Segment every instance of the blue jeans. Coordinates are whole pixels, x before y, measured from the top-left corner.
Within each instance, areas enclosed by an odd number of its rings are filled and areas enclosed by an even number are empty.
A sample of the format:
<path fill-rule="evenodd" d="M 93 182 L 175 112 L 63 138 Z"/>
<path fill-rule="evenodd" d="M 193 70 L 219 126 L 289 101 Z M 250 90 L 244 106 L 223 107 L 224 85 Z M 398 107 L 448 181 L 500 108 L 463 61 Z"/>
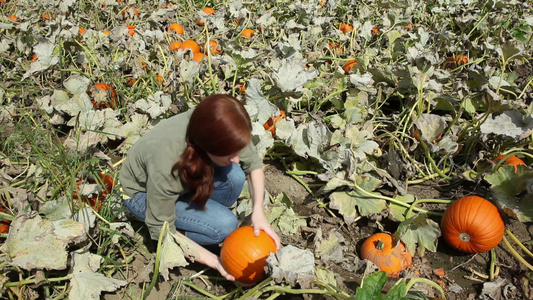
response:
<path fill-rule="evenodd" d="M 237 218 L 229 208 L 236 202 L 244 186 L 245 180 L 245 174 L 238 164 L 232 163 L 231 165 L 222 167 L 215 166 L 214 175 L 214 190 L 209 200 L 206 202 L 204 210 L 199 210 L 195 203 L 188 203 L 193 194 L 187 193 L 179 196 L 176 202 L 175 211 L 177 218 L 175 222 L 175 227 L 191 239 L 201 245 L 211 245 L 220 243 L 233 231 L 238 227 L 238 222 Z M 139 192 L 129 199 L 124 200 L 125 205 L 132 214 L 143 221 L 145 220 L 146 204 L 146 192 Z"/>

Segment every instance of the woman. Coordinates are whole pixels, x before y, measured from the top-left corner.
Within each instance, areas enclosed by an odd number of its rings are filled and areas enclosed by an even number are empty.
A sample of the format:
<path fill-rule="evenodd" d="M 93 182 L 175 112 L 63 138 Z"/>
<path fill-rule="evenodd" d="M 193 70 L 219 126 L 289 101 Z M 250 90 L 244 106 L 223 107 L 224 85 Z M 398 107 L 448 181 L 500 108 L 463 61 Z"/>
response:
<path fill-rule="evenodd" d="M 134 215 L 145 222 L 152 239 L 157 240 L 162 226 L 165 221 L 169 223 L 170 231 L 179 234 L 176 230 L 183 232 L 185 237 L 193 241 L 198 255 L 195 260 L 219 271 L 227 280 L 235 281 L 234 277 L 228 274 L 221 264 L 219 257 L 202 246 L 220 244 L 238 225 L 237 217 L 228 209 L 237 199 L 241 192 L 245 182 L 245 174 L 248 175 L 253 205 L 253 210 L 251 218 L 256 236 L 262 230 L 272 237 L 279 250 L 280 240 L 268 221 L 263 211 L 264 187 L 264 174 L 262 168 L 262 161 L 258 155 L 251 140 L 252 125 L 244 106 L 235 98 L 225 95 L 213 95 L 207 97 L 193 109 L 162 121 L 137 141 L 129 151 L 120 172 L 120 182 L 124 191 L 130 198 L 124 201 L 127 208 Z"/>

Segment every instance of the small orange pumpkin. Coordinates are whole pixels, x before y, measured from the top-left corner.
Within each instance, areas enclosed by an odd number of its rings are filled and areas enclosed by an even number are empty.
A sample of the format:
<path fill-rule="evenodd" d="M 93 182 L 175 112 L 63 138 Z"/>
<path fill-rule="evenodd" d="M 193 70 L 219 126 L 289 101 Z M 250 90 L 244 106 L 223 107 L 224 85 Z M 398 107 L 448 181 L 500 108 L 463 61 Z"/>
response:
<path fill-rule="evenodd" d="M 135 33 L 135 26 L 131 25 L 127 25 L 128 31 L 129 36 L 133 36 Z"/>
<path fill-rule="evenodd" d="M 266 123 L 264 125 L 265 130 L 271 131 L 273 136 L 276 134 L 276 128 L 277 128 L 275 124 L 281 119 L 286 119 L 286 115 L 285 111 L 280 109 L 280 114 L 276 116 L 274 116 L 268 119 Z"/>
<path fill-rule="evenodd" d="M 347 23 L 341 23 L 339 27 L 339 31 L 340 29 L 343 33 L 347 34 L 346 33 L 353 31 L 353 26 Z"/>
<path fill-rule="evenodd" d="M 11 221 L 4 219 L 0 219 L 0 233 L 9 233 L 9 229 L 11 222 Z M 0 212 L 8 213 L 4 207 L 0 207 Z M 0 241 L 2 241 L 6 238 L 1 237 L 3 238 L 0 238 Z"/>
<path fill-rule="evenodd" d="M 114 109 L 118 107 L 118 104 L 117 95 L 114 87 L 106 83 L 96 83 L 98 84 L 93 85 L 92 89 L 89 89 L 88 93 L 92 96 L 95 91 L 94 89 L 100 90 L 106 92 L 107 96 L 105 101 L 97 100 L 93 99 L 91 101 L 94 107 L 98 109 L 106 108 L 110 108 Z"/>
<path fill-rule="evenodd" d="M 266 260 L 271 252 L 275 253 L 277 249 L 274 241 L 269 235 L 261 231 L 258 237 L 254 236 L 253 226 L 243 226 L 232 232 L 224 241 L 222 245 L 220 255 L 222 264 L 227 272 L 235 277 L 237 281 L 245 283 L 255 283 L 263 279 L 265 275 L 264 268 L 267 264 Z"/>
<path fill-rule="evenodd" d="M 180 48 L 184 50 L 189 49 L 191 50 L 193 54 L 195 53 L 199 53 L 200 51 L 200 47 L 197 42 L 196 42 L 193 40 L 185 40 L 185 41 L 181 43 Z"/>
<path fill-rule="evenodd" d="M 170 25 L 168 29 L 169 32 L 175 32 L 177 34 L 182 34 L 184 33 L 184 29 L 183 28 L 180 24 L 174 23 Z"/>
<path fill-rule="evenodd" d="M 139 17 L 139 13 L 137 9 L 134 7 L 132 7 L 128 6 L 122 10 L 122 16 L 124 20 L 128 20 L 127 19 Z"/>
<path fill-rule="evenodd" d="M 376 233 L 365 240 L 362 245 L 360 250 L 362 259 L 366 259 L 376 264 L 381 270 L 386 272 L 390 276 L 399 276 L 400 272 L 412 266 L 412 257 L 410 253 L 406 251 L 405 246 L 400 242 L 396 242 L 393 237 L 393 236 L 387 233 Z"/>
<path fill-rule="evenodd" d="M 333 54 L 338 55 L 342 54 L 344 51 L 343 47 L 338 43 L 336 42 L 332 42 L 328 44 L 329 49 L 330 49 Z"/>
<path fill-rule="evenodd" d="M 346 75 L 350 73 L 349 72 L 352 68 L 358 64 L 356 60 L 352 60 L 348 61 L 344 64 L 343 69 Z"/>
<path fill-rule="evenodd" d="M 81 179 L 77 181 L 77 191 L 72 195 L 76 199 L 80 199 L 92 207 L 95 211 L 99 212 L 103 203 L 108 195 L 116 185 L 116 184 L 111 176 L 102 173 L 98 174 L 99 178 L 99 183 L 95 179 L 89 178 L 86 183 L 89 184 L 94 184 L 98 183 L 102 185 L 102 189 L 100 193 L 95 193 L 87 195 L 80 195 L 80 186 L 84 183 Z"/>
<path fill-rule="evenodd" d="M 20 21 L 20 17 L 19 19 L 16 15 L 9 15 L 7 16 L 12 22 L 16 22 Z"/>
<path fill-rule="evenodd" d="M 486 252 L 497 246 L 502 240 L 505 230 L 505 225 L 497 207 L 489 201 L 479 196 L 467 196 L 451 203 L 444 213 L 441 222 L 441 232 L 445 240 L 450 246 L 463 252 L 474 253 Z"/>
<path fill-rule="evenodd" d="M 181 46 L 181 42 L 177 41 L 175 41 L 168 45 L 170 46 L 168 47 L 170 51 L 177 51 L 179 50 Z"/>
<path fill-rule="evenodd" d="M 452 56 L 447 60 L 446 66 L 449 67 L 453 67 L 462 65 L 467 64 L 469 60 L 467 56 L 461 54 L 457 54 Z"/>
<path fill-rule="evenodd" d="M 518 169 L 518 165 L 526 165 L 525 162 L 516 156 L 512 155 L 514 156 L 509 156 L 505 161 L 506 164 L 513 165 L 515 169 L 515 171 L 516 173 Z M 496 162 L 504 158 L 507 155 L 499 155 L 494 158 L 493 161 Z"/>
<path fill-rule="evenodd" d="M 206 7 L 202 9 L 203 12 L 209 15 L 213 15 L 215 12 L 216 11 L 212 8 L 210 7 Z M 204 22 L 202 20 L 198 19 L 196 19 L 196 21 L 199 26 L 203 26 L 204 24 Z"/>
<path fill-rule="evenodd" d="M 194 53 L 192 59 L 193 60 L 197 62 L 201 62 L 205 56 L 203 53 L 197 52 L 198 53 Z"/>
<path fill-rule="evenodd" d="M 241 32 L 240 36 L 244 38 L 250 39 L 251 38 L 254 36 L 254 30 L 249 28 L 246 29 L 245 29 Z"/>
<path fill-rule="evenodd" d="M 204 44 L 203 47 L 203 51 L 204 53 L 208 53 L 207 51 L 209 50 L 211 54 L 221 54 L 222 52 L 222 51 L 217 42 L 213 40 L 211 40 L 210 39 L 209 44 Z"/>

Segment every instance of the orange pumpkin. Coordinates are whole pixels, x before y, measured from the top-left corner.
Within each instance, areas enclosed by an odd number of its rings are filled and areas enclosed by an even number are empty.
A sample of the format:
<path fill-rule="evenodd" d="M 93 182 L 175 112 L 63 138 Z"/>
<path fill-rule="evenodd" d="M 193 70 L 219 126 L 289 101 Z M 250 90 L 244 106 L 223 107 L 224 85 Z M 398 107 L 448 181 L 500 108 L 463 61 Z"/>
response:
<path fill-rule="evenodd" d="M 184 29 L 183 28 L 180 24 L 174 23 L 170 25 L 168 29 L 169 32 L 175 32 L 177 34 L 182 34 L 184 33 Z"/>
<path fill-rule="evenodd" d="M 525 165 L 525 162 L 519 158 L 515 156 L 509 156 L 505 161 L 506 164 L 513 165 L 515 169 L 515 173 L 518 169 L 517 165 Z M 495 162 L 496 162 L 504 158 L 507 155 L 499 155 L 492 160 Z"/>
<path fill-rule="evenodd" d="M 92 96 L 95 91 L 94 89 L 100 90 L 106 92 L 107 96 L 105 101 L 98 101 L 93 99 L 91 101 L 94 107 L 98 109 L 106 108 L 110 108 L 114 109 L 118 107 L 118 104 L 117 95 L 114 87 L 106 83 L 98 83 L 93 86 L 92 89 L 93 90 L 89 89 L 89 94 Z"/>
<path fill-rule="evenodd" d="M 473 253 L 486 252 L 497 246 L 502 240 L 505 230 L 505 225 L 497 207 L 489 201 L 479 196 L 467 196 L 453 202 L 445 211 L 441 221 L 441 228 L 442 234 L 446 242 L 452 247 L 464 252 Z"/>
<path fill-rule="evenodd" d="M 349 74 L 349 72 L 353 67 L 357 65 L 357 61 L 355 60 L 352 60 L 348 61 L 344 64 L 343 69 L 345 73 L 345 74 Z"/>
<path fill-rule="evenodd" d="M 209 44 L 204 44 L 203 47 L 203 51 L 204 53 L 208 53 L 207 51 L 209 50 L 211 54 L 221 54 L 222 52 L 222 51 L 217 42 L 213 40 L 211 40 L 210 39 Z"/>
<path fill-rule="evenodd" d="M 181 46 L 181 42 L 177 41 L 175 41 L 171 43 L 168 47 L 170 51 L 177 51 L 179 50 Z"/>
<path fill-rule="evenodd" d="M 250 39 L 251 38 L 254 36 L 254 30 L 252 29 L 246 28 L 248 29 L 244 29 L 241 33 L 240 36 L 244 38 Z"/>
<path fill-rule="evenodd" d="M 460 54 L 456 54 L 458 55 L 454 55 L 449 58 L 446 63 L 446 66 L 451 67 L 459 66 L 462 65 L 467 64 L 469 59 L 468 58 L 467 56 Z"/>
<path fill-rule="evenodd" d="M 94 179 L 91 178 L 87 180 L 86 184 L 94 184 L 99 183 L 102 187 L 101 193 L 95 193 L 87 195 L 79 195 L 80 189 L 80 185 L 84 184 L 82 180 L 77 180 L 77 191 L 72 195 L 76 199 L 80 199 L 91 206 L 95 211 L 99 212 L 103 203 L 108 195 L 116 185 L 116 184 L 111 176 L 101 173 L 100 172 L 98 182 Z"/>
<path fill-rule="evenodd" d="M 196 54 L 195 52 L 192 58 L 192 60 L 196 61 L 197 62 L 201 62 L 205 56 L 203 53 L 197 52 Z"/>
<path fill-rule="evenodd" d="M 127 25 L 128 31 L 129 36 L 133 36 L 135 33 L 135 26 L 131 25 Z"/>
<path fill-rule="evenodd" d="M 9 229 L 11 222 L 11 221 L 4 219 L 0 219 L 0 233 L 9 233 Z M 0 212 L 2 212 L 7 213 L 6 209 L 2 207 L 0 207 Z M 3 238 L 0 238 L 0 241 L 2 241 L 6 238 L 1 237 Z"/>
<path fill-rule="evenodd" d="M 281 118 L 286 119 L 286 116 L 285 111 L 284 111 L 280 109 L 280 114 L 276 116 L 274 116 L 268 119 L 266 123 L 264 125 L 265 130 L 268 130 L 272 132 L 272 136 L 276 134 L 276 125 L 275 125 Z"/>
<path fill-rule="evenodd" d="M 216 11 L 212 8 L 210 7 L 206 7 L 202 9 L 203 12 L 209 15 L 213 15 L 215 12 Z M 202 20 L 198 19 L 196 19 L 196 21 L 199 26 L 203 26 L 204 24 L 204 22 Z"/>
<path fill-rule="evenodd" d="M 330 50 L 333 54 L 338 55 L 342 54 L 344 51 L 343 47 L 338 43 L 336 42 L 332 42 L 328 44 L 328 46 Z"/>
<path fill-rule="evenodd" d="M 254 236 L 253 230 L 253 226 L 245 226 L 237 229 L 230 234 L 224 241 L 222 245 L 220 255 L 222 264 L 227 272 L 235 277 L 237 281 L 245 283 L 256 283 L 264 278 L 264 268 L 267 264 L 266 260 L 269 255 L 276 252 L 276 247 L 275 243 L 269 235 L 262 231 L 258 237 Z"/>
<path fill-rule="evenodd" d="M 134 7 L 132 7 L 128 6 L 122 10 L 122 16 L 124 20 L 126 20 L 132 18 L 139 17 L 139 13 L 137 9 Z"/>
<path fill-rule="evenodd" d="M 185 41 L 181 43 L 180 48 L 184 50 L 189 49 L 191 50 L 194 55 L 194 53 L 198 53 L 200 52 L 200 48 L 197 42 L 196 42 L 192 40 L 185 40 Z"/>
<path fill-rule="evenodd" d="M 339 27 L 339 31 L 340 29 L 343 33 L 347 34 L 346 33 L 353 31 L 353 26 L 347 23 L 341 23 Z"/>
<path fill-rule="evenodd" d="M 410 267 L 412 263 L 412 257 L 410 253 L 406 251 L 405 246 L 400 242 L 396 242 L 390 234 L 386 233 L 376 233 L 365 240 L 362 245 L 360 250 L 362 259 L 366 259 L 376 264 L 381 270 L 386 272 L 390 276 L 399 276 L 400 272 Z"/>

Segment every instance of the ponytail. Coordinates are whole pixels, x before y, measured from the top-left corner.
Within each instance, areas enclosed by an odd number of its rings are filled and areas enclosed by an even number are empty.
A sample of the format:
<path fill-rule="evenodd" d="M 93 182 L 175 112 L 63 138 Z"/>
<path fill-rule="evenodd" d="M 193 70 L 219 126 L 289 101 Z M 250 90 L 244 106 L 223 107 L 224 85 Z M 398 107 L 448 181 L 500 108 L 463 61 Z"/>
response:
<path fill-rule="evenodd" d="M 251 135 L 252 127 L 250 119 L 242 103 L 229 95 L 213 95 L 207 97 L 197 105 L 191 116 L 187 129 L 188 144 L 180 159 L 172 168 L 172 175 L 178 174 L 179 178 L 190 190 L 194 194 L 190 201 L 196 203 L 202 210 L 213 191 L 214 165 L 208 155 L 224 156 L 236 153 L 248 145 L 251 141 Z"/>

